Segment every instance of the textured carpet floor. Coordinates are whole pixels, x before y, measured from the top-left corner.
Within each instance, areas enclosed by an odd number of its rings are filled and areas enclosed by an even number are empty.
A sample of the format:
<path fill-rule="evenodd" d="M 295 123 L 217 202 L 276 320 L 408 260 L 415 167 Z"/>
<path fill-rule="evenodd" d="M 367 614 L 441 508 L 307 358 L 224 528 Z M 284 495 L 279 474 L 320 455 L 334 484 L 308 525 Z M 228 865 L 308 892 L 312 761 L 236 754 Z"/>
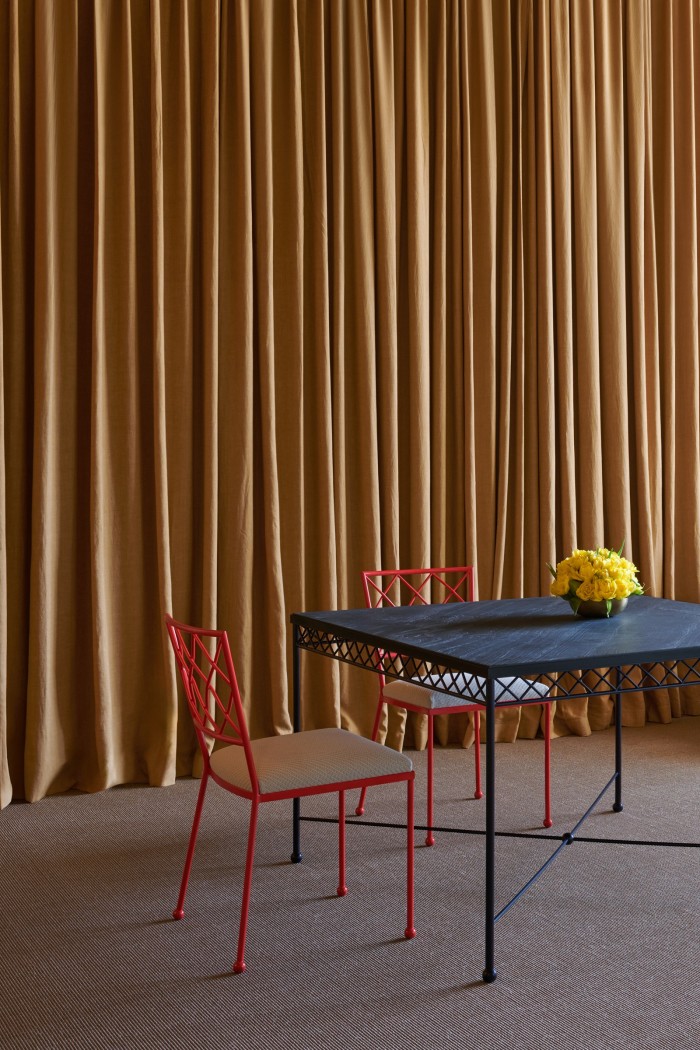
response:
<path fill-rule="evenodd" d="M 231 975 L 240 900 L 247 806 L 212 786 L 208 797 L 183 922 L 171 921 L 198 783 L 184 779 L 171 788 L 126 787 L 99 794 L 53 797 L 34 805 L 14 804 L 0 814 L 0 941 L 2 948 L 0 1043 L 7 1050 L 78 1050 L 143 1048 L 260 1050 L 481 1048 L 494 1050 L 542 1048 L 694 1050 L 700 1046 L 700 953 L 698 949 L 700 850 L 574 842 L 496 926 L 498 980 L 488 987 L 479 980 L 483 964 L 483 838 L 441 833 L 434 849 L 416 848 L 416 940 L 405 942 L 403 832 L 373 827 L 348 827 L 348 897 L 336 898 L 336 828 L 306 820 L 302 825 L 304 863 L 290 865 L 289 803 L 267 805 L 261 810 L 245 975 Z M 685 718 L 671 725 L 624 730 L 625 811 L 613 815 L 610 795 L 581 830 L 582 835 L 700 842 L 700 718 Z M 610 732 L 553 741 L 554 838 L 570 828 L 610 775 L 614 740 Z M 499 829 L 538 830 L 542 806 L 542 741 L 497 746 Z M 436 752 L 436 822 L 453 827 L 482 827 L 484 804 L 470 799 L 473 753 L 450 749 Z M 503 904 L 551 853 L 556 842 L 502 838 L 497 841 L 497 903 Z M 401 814 L 401 794 L 395 789 L 375 789 L 368 797 L 367 819 L 392 820 Z M 425 754 L 417 754 L 417 820 L 423 824 Z M 333 799 L 305 802 L 306 814 L 333 815 Z"/>

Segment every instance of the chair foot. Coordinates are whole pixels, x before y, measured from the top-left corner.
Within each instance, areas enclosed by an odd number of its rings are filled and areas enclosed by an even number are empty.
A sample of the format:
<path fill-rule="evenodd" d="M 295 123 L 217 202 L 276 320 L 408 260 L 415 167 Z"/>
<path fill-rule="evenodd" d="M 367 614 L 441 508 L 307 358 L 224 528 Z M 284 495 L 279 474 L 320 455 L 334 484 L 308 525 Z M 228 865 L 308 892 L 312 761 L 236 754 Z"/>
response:
<path fill-rule="evenodd" d="M 405 931 L 405 939 L 413 939 L 416 935 L 416 931 L 415 927 L 407 927 Z"/>
<path fill-rule="evenodd" d="M 364 807 L 359 805 L 358 805 L 355 810 L 355 815 L 358 816 L 362 816 L 364 813 Z"/>
<path fill-rule="evenodd" d="M 232 971 L 237 974 L 242 973 L 246 970 L 246 965 L 244 961 L 240 962 L 236 961 L 233 966 Z"/>
<path fill-rule="evenodd" d="M 483 796 L 483 792 L 480 788 L 474 792 L 474 797 L 476 800 L 480 800 Z"/>
<path fill-rule="evenodd" d="M 551 818 L 546 818 L 543 822 L 543 827 L 545 828 L 549 828 L 552 826 L 553 822 Z"/>
<path fill-rule="evenodd" d="M 337 888 L 337 895 L 340 897 L 347 895 L 348 891 L 347 886 L 343 885 L 339 885 Z"/>
<path fill-rule="evenodd" d="M 483 976 L 483 980 L 487 983 L 493 983 L 496 979 L 497 975 L 497 971 L 493 968 L 491 969 L 484 969 L 482 976 Z"/>
<path fill-rule="evenodd" d="M 184 916 L 184 910 L 181 908 L 174 909 L 172 914 L 173 918 L 177 920 L 181 920 Z"/>
<path fill-rule="evenodd" d="M 425 845 L 430 847 L 434 845 L 435 841 L 433 834 L 429 832 L 425 840 Z"/>

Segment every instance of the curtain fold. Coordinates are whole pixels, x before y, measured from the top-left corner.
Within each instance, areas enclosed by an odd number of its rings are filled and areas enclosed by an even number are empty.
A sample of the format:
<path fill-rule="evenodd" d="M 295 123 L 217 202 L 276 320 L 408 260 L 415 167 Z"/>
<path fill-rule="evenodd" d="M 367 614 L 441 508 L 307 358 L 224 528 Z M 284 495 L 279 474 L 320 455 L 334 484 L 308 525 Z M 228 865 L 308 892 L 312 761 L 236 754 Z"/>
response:
<path fill-rule="evenodd" d="M 0 279 L 0 440 L 3 453 L 0 457 L 0 808 L 4 808 L 11 800 L 11 782 L 8 761 L 8 716 L 6 700 L 7 696 L 8 668 L 7 650 L 8 632 L 7 626 L 8 616 L 8 590 L 7 523 L 7 492 L 4 447 L 5 424 L 4 381 L 5 368 L 3 294 L 3 283 Z M 2 274 L 2 258 L 3 238 L 2 233 L 3 213 L 0 207 L 0 274 Z M 8 114 L 5 109 L 3 115 Z"/>
<path fill-rule="evenodd" d="M 650 594 L 699 601 L 700 357 L 698 350 L 699 1 L 614 0 L 605 4 L 520 0 L 64 0 L 2 0 L 0 21 L 0 805 L 72 788 L 96 790 L 133 780 L 163 785 L 192 770 L 195 746 L 163 628 L 163 615 L 228 628 L 253 736 L 290 730 L 291 611 L 362 605 L 361 569 L 472 563 L 480 599 L 548 593 L 547 564 L 577 547 L 624 543 Z M 304 724 L 370 732 L 376 691 L 373 677 L 329 661 L 304 661 Z M 626 725 L 700 713 L 695 691 L 651 690 L 622 700 Z M 554 732 L 584 734 L 610 725 L 611 701 L 582 699 L 557 707 Z M 389 744 L 425 745 L 425 720 L 391 709 L 381 732 Z M 498 739 L 537 735 L 543 711 L 535 706 L 500 713 Z M 466 715 L 438 720 L 439 740 L 470 745 L 473 726 Z"/>

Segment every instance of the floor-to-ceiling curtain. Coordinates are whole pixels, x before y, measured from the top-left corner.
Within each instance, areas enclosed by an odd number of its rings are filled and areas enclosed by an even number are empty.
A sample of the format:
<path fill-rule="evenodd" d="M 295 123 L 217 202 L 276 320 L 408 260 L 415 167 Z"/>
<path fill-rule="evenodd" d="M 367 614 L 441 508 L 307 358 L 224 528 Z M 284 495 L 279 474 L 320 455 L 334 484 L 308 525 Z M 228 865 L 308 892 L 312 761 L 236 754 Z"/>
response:
<path fill-rule="evenodd" d="M 439 0 L 0 0 L 0 804 L 71 788 L 94 790 L 133 780 L 161 784 L 191 770 L 194 743 L 167 648 L 162 615 L 228 627 L 253 735 L 289 731 L 290 611 L 362 604 L 361 568 L 474 563 L 480 598 L 547 593 L 547 564 L 578 546 L 626 543 L 649 593 L 698 601 L 700 442 L 698 323 L 698 85 L 700 6 L 696 0 Z M 370 731 L 376 684 L 362 673 L 308 658 L 304 678 L 304 723 Z M 559 704 L 554 732 L 586 733 L 609 724 L 610 700 Z M 623 702 L 627 723 L 694 712 L 693 699 L 658 692 Z M 501 739 L 536 733 L 540 709 L 512 709 L 499 722 Z M 470 743 L 470 724 L 454 717 L 441 736 Z M 400 747 L 404 723 L 394 715 L 385 739 Z M 415 720 L 406 738 L 421 745 L 425 726 Z"/>

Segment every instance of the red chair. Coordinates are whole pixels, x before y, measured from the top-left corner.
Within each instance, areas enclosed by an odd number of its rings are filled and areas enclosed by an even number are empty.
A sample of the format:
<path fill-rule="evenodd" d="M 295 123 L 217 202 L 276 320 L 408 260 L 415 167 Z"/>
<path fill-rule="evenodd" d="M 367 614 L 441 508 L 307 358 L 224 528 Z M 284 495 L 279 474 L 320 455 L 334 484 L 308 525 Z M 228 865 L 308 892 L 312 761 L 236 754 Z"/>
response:
<path fill-rule="evenodd" d="M 367 607 L 446 603 L 472 601 L 474 596 L 474 570 L 472 566 L 461 567 L 364 571 L 362 575 L 365 598 Z M 433 846 L 433 725 L 435 716 L 460 712 L 474 712 L 475 784 L 474 798 L 481 799 L 480 718 L 481 705 L 465 702 L 463 696 L 451 696 L 417 683 L 393 680 L 387 685 L 385 675 L 379 674 L 379 694 L 371 740 L 377 740 L 384 704 L 426 715 L 428 719 L 427 824 L 426 846 Z M 544 685 L 524 679 L 504 679 L 502 690 L 507 687 L 509 696 L 515 695 L 524 700 L 540 699 L 547 704 L 548 689 Z M 551 719 L 548 712 L 544 729 L 545 759 L 545 813 L 543 824 L 545 828 L 551 827 L 550 772 Z M 363 787 L 356 811 L 357 816 L 364 814 L 366 788 Z"/>
<path fill-rule="evenodd" d="M 251 806 L 237 956 L 232 971 L 239 973 L 245 970 L 244 956 L 258 809 L 259 803 L 324 793 L 339 792 L 339 896 L 345 896 L 345 821 L 344 792 L 349 789 L 406 781 L 407 791 L 407 924 L 404 934 L 407 939 L 415 936 L 413 908 L 413 847 L 414 825 L 413 802 L 414 773 L 410 759 L 394 750 L 341 729 L 329 728 L 250 741 L 226 631 L 186 626 L 166 616 L 166 624 L 202 754 L 204 766 L 174 919 L 181 919 L 205 794 L 210 778 L 226 790 L 251 802 Z M 208 741 L 217 741 L 224 745 L 209 753 Z"/>

